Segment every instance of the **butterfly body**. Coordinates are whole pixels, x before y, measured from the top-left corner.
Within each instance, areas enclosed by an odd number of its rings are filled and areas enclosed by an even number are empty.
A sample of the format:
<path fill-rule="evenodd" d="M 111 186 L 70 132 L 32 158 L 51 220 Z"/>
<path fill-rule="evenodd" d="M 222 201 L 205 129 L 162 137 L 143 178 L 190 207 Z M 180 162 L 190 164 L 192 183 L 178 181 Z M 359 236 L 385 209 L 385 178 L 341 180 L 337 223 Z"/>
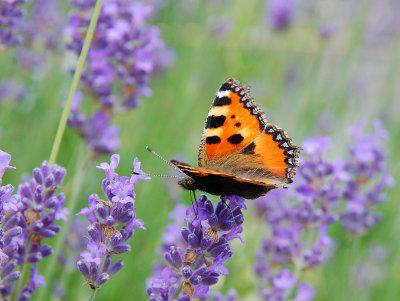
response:
<path fill-rule="evenodd" d="M 199 167 L 195 167 L 179 161 L 171 160 L 172 163 L 188 176 L 178 183 L 184 188 L 190 190 L 199 190 L 218 195 L 236 195 L 251 199 L 256 198 L 275 188 L 284 187 L 291 183 L 296 171 L 299 148 L 295 146 L 285 132 L 275 125 L 268 123 L 264 112 L 258 107 L 249 95 L 249 89 L 230 77 L 222 85 L 218 91 L 208 114 L 199 149 L 198 161 Z"/>

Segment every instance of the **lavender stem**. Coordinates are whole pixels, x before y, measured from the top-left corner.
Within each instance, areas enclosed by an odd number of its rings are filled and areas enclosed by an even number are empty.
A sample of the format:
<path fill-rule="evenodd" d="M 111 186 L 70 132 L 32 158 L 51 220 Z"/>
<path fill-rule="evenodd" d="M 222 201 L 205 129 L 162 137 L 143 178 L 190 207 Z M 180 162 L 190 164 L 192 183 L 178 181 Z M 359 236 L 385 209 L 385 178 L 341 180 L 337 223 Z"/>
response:
<path fill-rule="evenodd" d="M 61 142 L 66 125 L 68 117 L 71 107 L 71 103 L 77 89 L 80 79 L 83 68 L 94 33 L 95 29 L 100 13 L 102 5 L 102 0 L 97 0 L 87 32 L 81 52 L 78 61 L 77 65 L 70 88 L 66 101 L 59 124 L 54 141 L 50 155 L 49 164 L 55 163 L 59 150 Z"/>
<path fill-rule="evenodd" d="M 95 295 L 97 290 L 95 289 L 93 289 L 89 299 L 89 301 L 94 301 L 95 299 Z"/>

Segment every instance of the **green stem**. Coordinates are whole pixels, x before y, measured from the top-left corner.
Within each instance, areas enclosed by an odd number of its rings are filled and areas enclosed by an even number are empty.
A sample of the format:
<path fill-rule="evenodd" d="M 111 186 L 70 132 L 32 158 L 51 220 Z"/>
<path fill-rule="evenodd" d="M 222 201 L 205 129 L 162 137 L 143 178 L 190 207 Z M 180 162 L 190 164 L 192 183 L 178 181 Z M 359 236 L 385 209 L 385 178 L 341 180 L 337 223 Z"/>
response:
<path fill-rule="evenodd" d="M 71 103 L 77 89 L 84 65 L 88 52 L 94 33 L 95 29 L 100 13 L 102 5 L 102 0 L 97 0 L 86 35 L 80 55 L 78 61 L 77 65 L 72 81 L 62 114 L 57 130 L 50 156 L 49 163 L 52 164 L 56 162 L 56 160 L 67 121 L 70 111 Z"/>
<path fill-rule="evenodd" d="M 57 239 L 53 249 L 53 256 L 51 256 L 44 272 L 44 276 L 48 283 L 48 287 L 51 287 L 53 276 L 55 271 L 58 266 L 57 260 L 62 248 L 63 248 L 66 237 L 70 230 L 71 224 L 76 212 L 76 208 L 78 203 L 79 197 L 86 173 L 87 170 L 86 165 L 88 161 L 89 157 L 85 146 L 81 144 L 80 148 L 78 158 L 75 169 L 75 173 L 74 177 L 72 181 L 72 189 L 67 208 L 68 208 L 69 214 L 67 221 L 64 224 L 62 228 L 61 226 L 60 232 L 57 236 Z M 47 300 L 46 294 L 50 291 L 42 288 L 41 289 L 38 300 Z"/>
<path fill-rule="evenodd" d="M 94 301 L 95 299 L 95 295 L 97 290 L 93 289 L 89 299 L 89 301 Z"/>

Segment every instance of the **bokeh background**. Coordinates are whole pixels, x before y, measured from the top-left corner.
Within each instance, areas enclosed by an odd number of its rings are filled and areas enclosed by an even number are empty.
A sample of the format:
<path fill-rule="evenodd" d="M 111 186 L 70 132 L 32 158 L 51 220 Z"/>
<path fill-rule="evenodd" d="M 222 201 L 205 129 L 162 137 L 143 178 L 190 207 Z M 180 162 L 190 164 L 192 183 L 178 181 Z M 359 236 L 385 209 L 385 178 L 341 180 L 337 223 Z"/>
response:
<path fill-rule="evenodd" d="M 331 157 L 338 159 L 352 141 L 347 129 L 364 118 L 371 128 L 374 120 L 380 119 L 391 135 L 385 146 L 389 155 L 389 164 L 394 178 L 399 180 L 400 112 L 400 2 L 396 0 L 335 1 L 325 0 L 308 0 L 288 1 L 291 13 L 286 24 L 274 24 L 269 1 L 218 1 L 153 1 L 158 10 L 151 22 L 159 27 L 165 43 L 174 53 L 170 67 L 153 78 L 150 85 L 154 95 L 142 98 L 139 106 L 128 113 L 115 114 L 112 121 L 121 127 L 121 146 L 118 152 L 121 156 L 120 174 L 129 174 L 133 156 L 139 156 L 145 171 L 154 174 L 170 174 L 170 168 L 144 150 L 148 144 L 166 158 L 181 157 L 194 164 L 197 160 L 197 150 L 206 115 L 217 88 L 227 77 L 232 76 L 251 87 L 251 94 L 265 110 L 270 121 L 285 129 L 298 145 L 306 137 L 320 135 L 333 137 Z M 17 48 L 0 52 L 0 148 L 13 155 L 12 165 L 17 166 L 17 171 L 7 172 L 3 182 L 17 184 L 23 176 L 49 156 L 55 133 L 72 77 L 69 71 L 76 61 L 76 57 L 65 49 L 63 29 L 72 5 L 67 1 L 56 0 L 39 8 L 46 17 L 58 22 L 40 29 L 47 32 L 57 31 L 54 50 L 38 49 L 33 56 L 26 56 L 28 50 Z M 400 224 L 398 200 L 399 190 L 397 186 L 388 191 L 388 201 L 379 208 L 383 215 L 382 221 L 365 235 L 356 239 L 350 238 L 338 227 L 331 230 L 336 243 L 335 254 L 328 264 L 306 273 L 307 280 L 317 288 L 317 300 L 397 300 L 400 295 Z M 163 230 L 169 221 L 168 214 L 176 202 L 190 203 L 189 194 L 180 191 L 173 181 L 155 177 L 150 181 L 138 184 L 136 203 L 138 216 L 144 220 L 148 231 L 137 231 L 131 242 L 132 251 L 124 256 L 125 268 L 98 292 L 96 300 L 146 300 L 145 279 L 151 275 L 153 265 L 161 256 L 157 253 Z M 254 218 L 247 218 L 244 225 L 244 244 L 234 243 L 234 256 L 228 263 L 230 274 L 217 285 L 223 291 L 235 287 L 241 300 L 255 300 L 256 278 L 253 273 L 254 257 L 262 232 Z M 85 152 L 85 144 L 71 129 L 66 130 L 57 163 L 67 168 L 68 176 L 65 186 L 67 196 L 72 189 L 70 181 L 78 170 L 85 170 L 78 207 L 87 205 L 87 195 L 100 191 L 102 173 L 94 167 L 100 162 L 108 160 L 107 156 L 94 158 L 83 167 L 77 159 L 79 152 Z M 83 278 L 72 266 L 63 272 L 55 277 L 62 277 L 67 300 L 86 300 L 89 293 Z M 366 265 L 362 273 L 353 271 L 360 262 Z M 245 214 L 250 216 L 253 209 L 249 201 L 250 210 Z M 30 2 L 30 12 L 35 7 Z"/>

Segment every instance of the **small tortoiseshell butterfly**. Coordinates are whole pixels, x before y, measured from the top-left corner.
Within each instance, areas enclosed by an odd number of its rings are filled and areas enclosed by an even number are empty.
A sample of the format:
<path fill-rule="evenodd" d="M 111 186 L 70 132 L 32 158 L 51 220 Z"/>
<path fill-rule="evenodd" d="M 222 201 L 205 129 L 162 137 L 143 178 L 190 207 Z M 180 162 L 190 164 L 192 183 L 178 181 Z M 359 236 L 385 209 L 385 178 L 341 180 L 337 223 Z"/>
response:
<path fill-rule="evenodd" d="M 236 195 L 249 199 L 253 199 L 262 196 L 272 189 L 280 187 L 284 188 L 291 183 L 296 171 L 300 148 L 294 145 L 291 140 L 283 130 L 276 126 L 268 123 L 265 114 L 249 95 L 249 88 L 240 84 L 236 79 L 229 78 L 222 85 L 218 91 L 208 114 L 199 148 L 198 159 L 198 167 L 194 167 L 182 162 L 171 160 L 172 163 L 188 176 L 177 183 L 184 188 L 192 191 L 199 190 L 216 195 Z"/>

